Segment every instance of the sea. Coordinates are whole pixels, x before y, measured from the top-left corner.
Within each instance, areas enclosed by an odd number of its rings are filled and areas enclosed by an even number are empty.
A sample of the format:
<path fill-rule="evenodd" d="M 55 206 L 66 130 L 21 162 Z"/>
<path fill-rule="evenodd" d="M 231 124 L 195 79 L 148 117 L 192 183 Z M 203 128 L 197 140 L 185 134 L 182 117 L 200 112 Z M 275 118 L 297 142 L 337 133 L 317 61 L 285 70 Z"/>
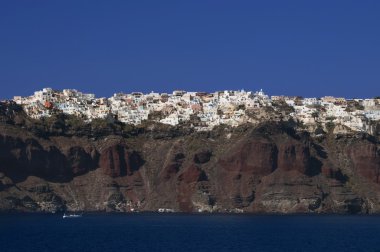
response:
<path fill-rule="evenodd" d="M 235 214 L 171 214 L 149 213 L 121 214 L 84 214 L 82 218 L 63 219 L 61 214 L 33 214 L 20 213 L 16 214 L 0 214 L 0 252 L 13 251 L 151 251 L 257 251 L 361 251 L 365 252 L 380 251 L 380 216 L 321 215 L 257 215 Z"/>

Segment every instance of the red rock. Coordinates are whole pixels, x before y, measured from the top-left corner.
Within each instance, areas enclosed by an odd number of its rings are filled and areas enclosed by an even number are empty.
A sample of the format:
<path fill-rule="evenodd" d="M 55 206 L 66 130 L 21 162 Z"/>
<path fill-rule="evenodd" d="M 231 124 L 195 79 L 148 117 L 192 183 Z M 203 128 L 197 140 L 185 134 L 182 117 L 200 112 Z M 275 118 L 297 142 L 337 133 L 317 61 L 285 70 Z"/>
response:
<path fill-rule="evenodd" d="M 278 160 L 278 168 L 287 171 L 294 170 L 298 171 L 303 174 L 307 173 L 309 158 L 310 160 L 310 154 L 309 147 L 304 145 L 300 143 L 293 143 L 290 140 L 289 142 L 279 145 Z"/>
<path fill-rule="evenodd" d="M 138 170 L 141 165 L 143 161 L 137 152 L 128 150 L 125 146 L 121 145 L 114 145 L 109 147 L 101 152 L 99 160 L 99 165 L 103 170 L 104 173 L 112 177 L 116 177 L 128 175 L 132 175 L 134 171 Z"/>
<path fill-rule="evenodd" d="M 178 177 L 177 192 L 178 190 L 177 196 L 177 200 L 181 211 L 189 212 L 193 211 L 194 207 L 191 198 L 196 189 L 197 182 L 207 180 L 207 177 L 203 170 L 194 164 L 189 166 L 180 173 Z"/>
<path fill-rule="evenodd" d="M 379 151 L 378 147 L 374 144 L 369 143 L 365 142 L 363 143 L 358 143 L 354 145 L 348 149 L 347 153 L 354 165 L 354 167 L 360 175 L 364 177 L 373 182 L 378 183 L 380 182 L 379 178 L 380 172 L 380 160 Z"/>
<path fill-rule="evenodd" d="M 163 169 L 160 177 L 165 180 L 168 180 L 174 177 L 177 172 L 178 172 L 181 165 L 181 164 L 174 162 L 173 162 L 168 165 L 163 168 L 165 169 Z"/>
<path fill-rule="evenodd" d="M 195 165 L 192 165 L 188 167 L 178 176 L 178 181 L 180 181 L 188 184 L 204 180 L 207 180 L 207 176 L 201 168 Z"/>
<path fill-rule="evenodd" d="M 253 139 L 239 143 L 231 149 L 227 151 L 226 155 L 222 157 L 219 162 L 220 167 L 226 171 L 245 172 L 258 175 L 267 175 L 274 171 L 277 167 L 277 159 L 278 151 L 276 145 L 264 139 Z"/>

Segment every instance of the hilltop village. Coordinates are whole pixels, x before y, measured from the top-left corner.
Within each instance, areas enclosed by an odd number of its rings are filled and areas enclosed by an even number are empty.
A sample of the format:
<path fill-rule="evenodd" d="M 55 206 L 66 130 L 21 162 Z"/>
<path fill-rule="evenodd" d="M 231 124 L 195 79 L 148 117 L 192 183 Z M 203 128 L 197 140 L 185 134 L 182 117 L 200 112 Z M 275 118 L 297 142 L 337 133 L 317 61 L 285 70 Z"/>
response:
<path fill-rule="evenodd" d="M 30 117 L 37 119 L 50 116 L 56 113 L 63 113 L 77 116 L 89 121 L 99 118 L 112 118 L 127 124 L 137 125 L 149 120 L 171 125 L 188 124 L 198 130 L 210 130 L 216 126 L 224 124 L 235 127 L 245 123 L 258 123 L 264 120 L 287 120 L 292 119 L 300 124 L 305 129 L 315 134 L 328 130 L 332 125 L 336 133 L 349 131 L 373 133 L 373 123 L 380 120 L 380 99 L 348 99 L 329 96 L 318 98 L 306 98 L 295 96 L 268 96 L 261 90 L 256 92 L 246 91 L 221 91 L 212 93 L 198 92 L 175 91 L 170 94 L 153 92 L 146 94 L 135 92 L 129 94 L 117 93 L 109 98 L 96 98 L 94 94 L 86 94 L 73 89 L 66 89 L 59 91 L 49 88 L 45 88 L 28 97 L 15 96 L 13 101 L 21 106 Z"/>

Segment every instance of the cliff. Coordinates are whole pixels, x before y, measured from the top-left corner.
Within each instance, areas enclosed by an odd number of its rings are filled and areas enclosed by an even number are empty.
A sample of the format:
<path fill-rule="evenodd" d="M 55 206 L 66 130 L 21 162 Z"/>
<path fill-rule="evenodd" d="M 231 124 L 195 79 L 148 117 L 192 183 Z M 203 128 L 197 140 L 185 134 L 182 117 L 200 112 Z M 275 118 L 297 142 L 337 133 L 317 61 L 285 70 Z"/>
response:
<path fill-rule="evenodd" d="M 166 125 L 146 123 L 138 127 L 123 124 L 113 120 L 96 120 L 90 123 L 65 115 L 59 115 L 46 119 L 34 120 L 26 116 L 20 107 L 13 103 L 1 103 L 0 108 L 0 210 L 37 211 L 156 211 L 160 208 L 189 212 L 197 211 L 230 212 L 290 213 L 380 213 L 380 150 L 379 137 L 362 133 L 334 134 L 334 130 L 313 137 L 292 121 L 264 121 L 257 125 L 246 124 L 235 128 L 220 126 L 211 131 L 197 132 L 184 125 L 172 127 Z"/>

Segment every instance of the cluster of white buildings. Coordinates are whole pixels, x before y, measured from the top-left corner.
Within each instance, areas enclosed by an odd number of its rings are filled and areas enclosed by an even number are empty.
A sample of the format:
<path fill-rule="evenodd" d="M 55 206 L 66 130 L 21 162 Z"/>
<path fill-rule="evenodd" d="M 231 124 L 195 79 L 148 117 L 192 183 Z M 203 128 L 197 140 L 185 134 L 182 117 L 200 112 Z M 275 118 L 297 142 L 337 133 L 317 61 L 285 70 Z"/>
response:
<path fill-rule="evenodd" d="M 294 112 L 289 115 L 303 123 L 307 127 L 313 129 L 318 125 L 325 128 L 326 124 L 331 123 L 335 125 L 344 126 L 343 128 L 355 131 L 364 131 L 372 134 L 373 129 L 371 127 L 370 121 L 380 121 L 380 99 L 347 99 L 339 97 L 326 96 L 321 98 L 307 98 L 297 97 L 271 96 L 272 101 L 282 101 L 293 108 Z M 344 130 L 341 126 L 340 130 Z"/>
<path fill-rule="evenodd" d="M 146 120 L 152 120 L 166 124 L 175 125 L 189 122 L 199 130 L 208 130 L 217 125 L 223 124 L 235 126 L 248 122 L 257 122 L 246 112 L 255 113 L 262 113 L 262 107 L 272 107 L 276 110 L 275 104 L 286 104 L 295 110 L 289 115 L 307 126 L 319 124 L 324 125 L 328 122 L 344 125 L 355 131 L 368 131 L 367 125 L 368 120 L 380 121 L 380 99 L 361 99 L 349 100 L 334 97 L 310 98 L 279 96 L 270 97 L 261 90 L 257 92 L 243 91 L 221 91 L 212 93 L 198 92 L 175 91 L 171 94 L 165 93 L 153 93 L 145 94 L 138 92 L 128 94 L 118 93 L 109 98 L 96 98 L 94 94 L 85 94 L 73 89 L 65 89 L 61 91 L 57 91 L 50 88 L 45 88 L 28 97 L 15 96 L 14 101 L 18 104 L 22 105 L 27 114 L 33 118 L 38 118 L 50 116 L 55 113 L 60 112 L 80 117 L 88 121 L 98 118 L 105 118 L 111 115 L 123 123 L 137 125 Z"/>
<path fill-rule="evenodd" d="M 85 94 L 76 90 L 68 89 L 61 91 L 57 91 L 50 88 L 44 88 L 43 90 L 35 92 L 32 96 L 26 97 L 15 96 L 14 101 L 18 104 L 22 105 L 27 114 L 33 118 L 39 118 L 49 116 L 57 112 L 57 110 L 67 114 L 79 116 L 89 121 L 95 118 L 104 118 L 110 115 L 115 117 L 120 121 L 129 124 L 137 125 L 149 119 L 149 115 L 156 115 L 151 119 L 165 124 L 176 125 L 189 121 L 194 114 L 197 118 L 197 124 L 193 126 L 205 129 L 211 128 L 218 124 L 238 125 L 248 120 L 248 118 L 245 114 L 245 110 L 251 108 L 259 108 L 263 106 L 271 106 L 271 99 L 261 91 L 256 93 L 243 91 L 226 91 L 211 93 L 197 92 L 175 91 L 171 94 L 163 93 L 154 93 L 144 94 L 139 92 L 135 92 L 128 94 L 118 93 L 109 98 L 97 98 L 92 94 Z"/>

